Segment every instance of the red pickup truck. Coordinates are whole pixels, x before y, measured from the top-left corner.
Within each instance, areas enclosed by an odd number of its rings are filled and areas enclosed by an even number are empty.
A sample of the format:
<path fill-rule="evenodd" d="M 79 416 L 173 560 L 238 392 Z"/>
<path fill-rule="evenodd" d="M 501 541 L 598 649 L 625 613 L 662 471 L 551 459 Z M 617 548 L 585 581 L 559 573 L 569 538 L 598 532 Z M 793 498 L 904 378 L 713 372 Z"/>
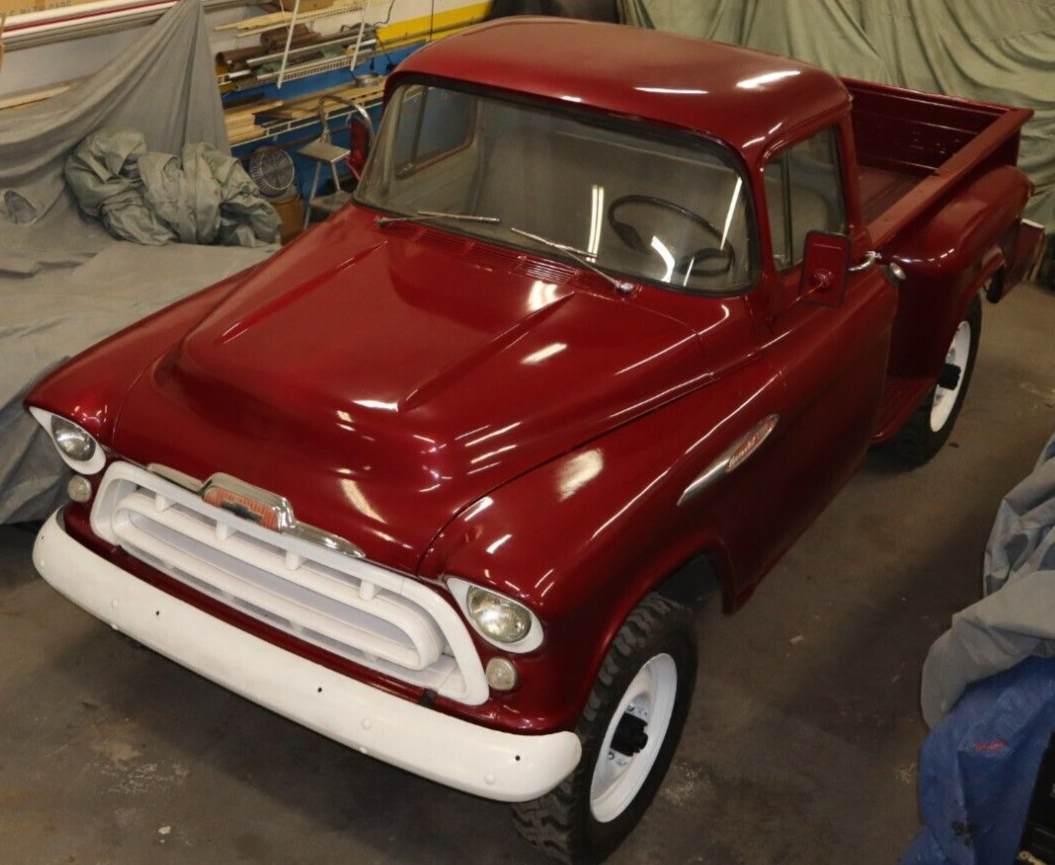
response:
<path fill-rule="evenodd" d="M 691 599 L 715 576 L 729 610 L 737 608 L 877 444 L 889 441 L 912 463 L 929 459 L 948 437 L 969 385 L 985 299 L 999 301 L 1032 264 L 1041 230 L 1021 217 L 1032 186 L 1014 164 L 1027 111 L 853 81 L 781 57 L 654 32 L 582 22 L 514 19 L 474 28 L 417 52 L 388 79 L 386 112 L 353 202 L 256 269 L 209 288 L 98 345 L 45 378 L 26 401 L 73 471 L 71 503 L 44 525 L 34 552 L 37 568 L 58 591 L 119 630 L 230 689 L 362 752 L 462 790 L 514 803 L 518 830 L 541 849 L 574 862 L 604 858 L 634 826 L 664 777 L 688 713 L 697 666 Z"/>

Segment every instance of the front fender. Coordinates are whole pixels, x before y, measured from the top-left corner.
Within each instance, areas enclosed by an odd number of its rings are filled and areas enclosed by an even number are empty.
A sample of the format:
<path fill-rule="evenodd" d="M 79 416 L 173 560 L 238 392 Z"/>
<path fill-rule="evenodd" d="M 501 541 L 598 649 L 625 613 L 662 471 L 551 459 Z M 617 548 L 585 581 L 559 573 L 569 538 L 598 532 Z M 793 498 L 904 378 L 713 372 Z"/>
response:
<path fill-rule="evenodd" d="M 250 274 L 254 266 L 189 296 L 135 323 L 91 347 L 45 376 L 29 391 L 24 403 L 74 420 L 104 445 L 110 445 L 121 405 L 142 372 Z"/>
<path fill-rule="evenodd" d="M 520 671 L 521 686 L 496 704 L 494 722 L 543 732 L 574 727 L 611 640 L 636 604 L 682 564 L 703 550 L 714 551 L 731 585 L 737 560 L 726 552 L 728 518 L 748 523 L 747 514 L 714 516 L 734 477 L 750 483 L 754 458 L 734 474 L 713 484 L 688 506 L 678 506 L 683 491 L 716 459 L 779 403 L 782 380 L 759 358 L 736 372 L 581 447 L 509 483 L 467 508 L 441 532 L 422 561 L 421 576 L 435 579 L 456 576 L 491 587 L 525 603 L 537 613 L 546 634 L 542 646 L 531 653 L 510 656 Z M 500 653 L 482 641 L 480 647 L 485 656 Z"/>

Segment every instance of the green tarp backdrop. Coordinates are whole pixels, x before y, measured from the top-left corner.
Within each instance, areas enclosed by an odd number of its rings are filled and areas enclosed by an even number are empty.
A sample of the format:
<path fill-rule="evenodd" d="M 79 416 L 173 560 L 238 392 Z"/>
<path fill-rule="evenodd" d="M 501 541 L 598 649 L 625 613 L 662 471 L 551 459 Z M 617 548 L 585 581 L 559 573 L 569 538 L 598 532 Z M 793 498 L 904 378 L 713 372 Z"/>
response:
<path fill-rule="evenodd" d="M 619 0 L 623 21 L 756 48 L 813 63 L 840 75 L 878 81 L 906 87 L 1032 108 L 1037 113 L 1024 130 L 1020 164 L 1038 188 L 1027 214 L 1055 233 L 1055 0 L 689 0 Z"/>

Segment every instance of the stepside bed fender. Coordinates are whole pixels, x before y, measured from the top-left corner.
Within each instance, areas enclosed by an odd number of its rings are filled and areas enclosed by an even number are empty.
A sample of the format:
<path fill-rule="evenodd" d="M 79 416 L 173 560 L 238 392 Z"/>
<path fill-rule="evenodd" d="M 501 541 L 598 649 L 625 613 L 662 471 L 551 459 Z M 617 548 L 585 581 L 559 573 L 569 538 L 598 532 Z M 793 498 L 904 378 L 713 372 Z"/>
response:
<path fill-rule="evenodd" d="M 918 378 L 939 376 L 951 338 L 973 296 L 981 289 L 989 278 L 1006 272 L 1008 251 L 1002 246 L 1014 233 L 1031 190 L 1029 182 L 1018 168 L 1004 165 L 982 173 L 934 211 L 904 229 L 886 249 L 885 255 L 900 264 L 908 276 L 899 288 L 899 301 L 891 348 L 890 374 Z"/>
<path fill-rule="evenodd" d="M 1003 237 L 1000 244 L 1007 262 L 999 283 L 987 292 L 988 299 L 994 303 L 999 302 L 1017 285 L 1028 277 L 1036 264 L 1037 260 L 1043 249 L 1045 233 L 1045 227 L 1041 224 L 1022 217 Z"/>

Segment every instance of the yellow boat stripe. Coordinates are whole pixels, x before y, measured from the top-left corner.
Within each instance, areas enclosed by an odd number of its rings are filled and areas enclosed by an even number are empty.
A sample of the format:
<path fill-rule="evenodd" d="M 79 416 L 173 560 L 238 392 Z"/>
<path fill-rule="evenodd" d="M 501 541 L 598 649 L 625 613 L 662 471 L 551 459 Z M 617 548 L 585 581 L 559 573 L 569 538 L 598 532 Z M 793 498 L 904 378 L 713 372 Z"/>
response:
<path fill-rule="evenodd" d="M 484 19 L 489 12 L 492 5 L 491 0 L 485 2 L 477 2 L 454 9 L 436 12 L 435 16 L 426 15 L 398 22 L 379 28 L 378 35 L 385 48 L 394 48 L 420 41 L 430 41 L 428 36 L 412 35 L 417 34 L 428 33 L 432 30 L 443 30 L 434 34 L 432 38 L 437 39 L 453 34 Z"/>

